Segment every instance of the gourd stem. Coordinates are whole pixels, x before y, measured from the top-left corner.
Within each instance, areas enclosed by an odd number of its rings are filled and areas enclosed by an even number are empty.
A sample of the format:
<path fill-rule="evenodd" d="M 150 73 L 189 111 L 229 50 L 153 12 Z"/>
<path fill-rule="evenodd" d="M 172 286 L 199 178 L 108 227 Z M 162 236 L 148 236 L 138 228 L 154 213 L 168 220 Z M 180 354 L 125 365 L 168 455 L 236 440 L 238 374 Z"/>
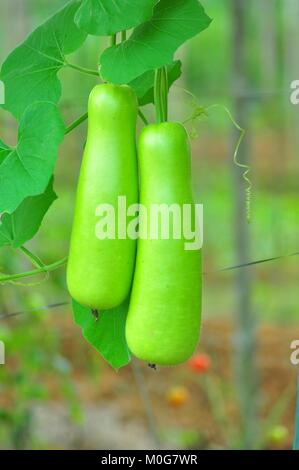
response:
<path fill-rule="evenodd" d="M 156 70 L 155 74 L 154 93 L 154 99 L 156 110 L 156 119 L 158 123 L 167 121 L 168 115 L 168 76 L 166 66 Z"/>
<path fill-rule="evenodd" d="M 155 72 L 154 93 L 154 100 L 156 111 L 156 119 L 157 123 L 161 123 L 163 119 L 162 118 L 162 114 L 161 93 L 161 69 L 157 69 Z"/>
<path fill-rule="evenodd" d="M 161 70 L 161 94 L 162 114 L 162 118 L 163 122 L 167 121 L 168 115 L 168 76 L 167 67 L 164 66 Z"/>
<path fill-rule="evenodd" d="M 113 34 L 110 38 L 110 46 L 112 46 L 116 45 L 116 34 Z"/>

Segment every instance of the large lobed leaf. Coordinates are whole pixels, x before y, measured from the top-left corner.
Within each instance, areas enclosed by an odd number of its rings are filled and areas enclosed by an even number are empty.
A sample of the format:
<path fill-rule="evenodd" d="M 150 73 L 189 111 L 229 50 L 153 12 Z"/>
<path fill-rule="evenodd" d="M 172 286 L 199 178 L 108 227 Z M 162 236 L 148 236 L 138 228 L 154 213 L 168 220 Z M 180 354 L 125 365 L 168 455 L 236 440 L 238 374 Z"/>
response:
<path fill-rule="evenodd" d="M 27 106 L 36 101 L 50 101 L 57 104 L 61 95 L 61 86 L 57 76 L 58 71 L 65 65 L 65 56 L 73 52 L 82 45 L 86 37 L 86 33 L 79 29 L 74 22 L 74 17 L 81 4 L 81 0 L 70 1 L 66 6 L 33 32 L 27 39 L 8 56 L 1 69 L 0 78 L 5 84 L 5 103 L 2 107 L 10 112 L 19 119 Z"/>
<path fill-rule="evenodd" d="M 115 83 L 128 83 L 149 70 L 155 69 L 171 63 L 175 52 L 184 42 L 202 31 L 208 27 L 211 21 L 205 12 L 198 0 L 160 0 L 154 9 L 153 17 L 148 21 L 137 27 L 127 41 L 125 41 L 118 45 L 106 49 L 102 55 L 100 61 L 102 77 L 106 80 Z"/>
<path fill-rule="evenodd" d="M 91 310 L 82 306 L 74 300 L 72 302 L 75 321 L 78 326 L 82 328 L 83 336 L 102 356 L 113 368 L 118 369 L 126 365 L 130 362 L 130 356 L 125 337 L 125 325 L 128 307 L 128 301 L 113 309 L 99 312 L 99 318 L 97 319 L 93 316 Z"/>
<path fill-rule="evenodd" d="M 53 202 L 57 197 L 53 189 L 53 179 L 51 179 L 45 192 L 40 195 L 26 198 L 12 214 L 3 214 L 0 220 L 0 246 L 9 245 L 14 248 L 18 248 L 23 245 L 26 241 L 31 240 L 38 230 L 45 214 Z"/>
<path fill-rule="evenodd" d="M 8 148 L 2 144 L 0 146 L 0 158 L 2 156 L 2 162 L 0 159 L 0 213 L 4 212 L 13 213 L 26 197 L 42 194 L 45 190 L 52 175 L 57 156 L 58 147 L 64 137 L 65 127 L 57 107 L 52 103 L 35 103 L 26 109 L 20 122 L 19 130 L 18 143 L 15 148 Z"/>
<path fill-rule="evenodd" d="M 83 30 L 92 35 L 100 35 L 98 36 L 112 35 L 120 31 L 132 28 L 146 21 L 152 17 L 154 6 L 159 0 L 83 0 L 82 5 L 77 12 L 75 19 L 76 24 Z"/>

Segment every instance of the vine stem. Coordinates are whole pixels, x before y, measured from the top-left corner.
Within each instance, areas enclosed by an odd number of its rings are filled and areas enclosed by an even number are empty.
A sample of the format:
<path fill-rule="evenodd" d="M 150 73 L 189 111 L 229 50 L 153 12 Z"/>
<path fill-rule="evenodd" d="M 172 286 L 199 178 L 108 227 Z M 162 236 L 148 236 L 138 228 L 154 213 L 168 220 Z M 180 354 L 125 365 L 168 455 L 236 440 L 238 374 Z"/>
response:
<path fill-rule="evenodd" d="M 29 258 L 32 263 L 35 267 L 40 268 L 44 266 L 44 264 L 38 256 L 33 253 L 28 249 L 24 246 L 22 246 L 19 248 L 22 253 Z"/>
<path fill-rule="evenodd" d="M 65 65 L 73 69 L 85 74 L 99 77 L 99 72 L 95 70 L 90 69 L 72 64 L 68 62 L 65 62 Z"/>
<path fill-rule="evenodd" d="M 13 281 L 19 279 L 30 277 L 38 274 L 51 272 L 66 264 L 68 258 L 66 257 L 53 263 L 48 265 L 43 265 L 33 270 L 21 273 L 14 274 L 2 276 L 0 276 L 0 284 L 7 282 Z"/>
<path fill-rule="evenodd" d="M 71 131 L 77 127 L 82 123 L 88 118 L 88 112 L 85 112 L 85 113 L 68 126 L 65 131 L 65 135 L 69 134 Z"/>
<path fill-rule="evenodd" d="M 143 112 L 139 109 L 138 110 L 138 114 L 139 116 L 142 120 L 145 125 L 148 125 L 149 123 L 146 117 Z"/>

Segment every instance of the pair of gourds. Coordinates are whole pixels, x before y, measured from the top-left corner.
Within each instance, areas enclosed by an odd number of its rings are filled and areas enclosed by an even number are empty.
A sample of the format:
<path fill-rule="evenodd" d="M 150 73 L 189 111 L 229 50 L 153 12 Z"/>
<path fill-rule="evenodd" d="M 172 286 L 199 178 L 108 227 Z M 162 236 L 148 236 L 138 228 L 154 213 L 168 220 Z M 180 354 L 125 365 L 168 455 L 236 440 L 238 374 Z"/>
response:
<path fill-rule="evenodd" d="M 109 204 L 114 207 L 117 219 L 119 196 L 125 196 L 127 206 L 139 203 L 149 210 L 152 204 L 194 204 L 191 185 L 191 159 L 187 133 L 181 123 L 167 122 L 145 126 L 139 137 L 137 153 L 135 139 L 138 105 L 136 97 L 131 87 L 103 84 L 95 86 L 90 95 L 88 109 L 88 135 L 79 179 L 67 271 L 67 281 L 69 292 L 76 301 L 85 306 L 99 311 L 110 309 L 121 304 L 130 295 L 129 308 L 126 324 L 126 338 L 130 350 L 138 358 L 152 364 L 171 365 L 182 363 L 192 355 L 199 339 L 201 307 L 201 250 L 185 250 L 185 237 L 164 239 L 161 235 L 155 239 L 144 237 L 137 240 L 127 237 L 119 237 L 117 227 L 115 231 L 116 236 L 99 239 L 96 234 L 99 204 Z"/>

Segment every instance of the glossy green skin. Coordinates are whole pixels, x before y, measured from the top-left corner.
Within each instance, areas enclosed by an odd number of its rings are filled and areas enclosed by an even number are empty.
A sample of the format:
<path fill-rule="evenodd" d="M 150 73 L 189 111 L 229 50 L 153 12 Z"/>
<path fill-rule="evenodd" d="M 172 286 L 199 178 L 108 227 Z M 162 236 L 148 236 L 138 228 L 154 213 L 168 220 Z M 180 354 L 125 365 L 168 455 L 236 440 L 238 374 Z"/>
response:
<path fill-rule="evenodd" d="M 185 239 L 174 239 L 164 240 L 160 238 L 156 240 L 138 239 L 137 256 L 133 285 L 126 327 L 126 336 L 129 348 L 136 357 L 149 363 L 164 365 L 175 365 L 186 361 L 193 353 L 199 340 L 201 313 L 201 250 L 187 251 L 184 248 Z M 138 151 L 140 174 L 140 203 L 147 207 L 151 204 L 193 203 L 191 184 L 191 161 L 188 137 L 182 125 L 178 123 L 163 123 L 147 126 L 140 136 Z"/>
<path fill-rule="evenodd" d="M 84 306 L 99 310 L 112 308 L 123 302 L 129 293 L 131 285 L 135 260 L 136 241 L 129 239 L 107 239 L 101 240 L 96 237 L 96 225 L 100 219 L 96 214 L 96 209 L 99 204 L 113 204 L 117 216 L 118 196 L 126 196 L 128 205 L 138 202 L 138 184 L 135 133 L 137 114 L 137 100 L 132 90 L 127 86 L 117 86 L 109 84 L 97 85 L 90 94 L 88 110 L 88 135 L 79 179 L 67 272 L 67 283 L 70 294 L 78 302 Z"/>

